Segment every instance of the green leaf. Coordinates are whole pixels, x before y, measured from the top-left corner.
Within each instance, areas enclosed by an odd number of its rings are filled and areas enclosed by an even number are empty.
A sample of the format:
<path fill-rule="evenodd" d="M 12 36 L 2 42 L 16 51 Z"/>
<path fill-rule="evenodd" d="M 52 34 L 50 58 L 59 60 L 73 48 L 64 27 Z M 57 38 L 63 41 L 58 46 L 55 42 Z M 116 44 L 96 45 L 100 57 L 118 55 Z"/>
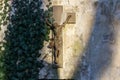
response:
<path fill-rule="evenodd" d="M 0 77 L 0 80 L 38 80 L 38 75 L 39 73 L 38 68 L 44 67 L 42 62 L 38 62 L 37 60 L 40 56 L 38 51 L 44 47 L 44 41 L 47 40 L 48 42 L 49 38 L 50 28 L 48 27 L 46 23 L 45 18 L 48 18 L 51 23 L 53 23 L 53 19 L 52 16 L 53 16 L 52 12 L 51 1 L 49 0 L 49 2 L 48 9 L 45 11 L 42 9 L 39 8 L 43 5 L 42 4 L 41 0 L 32 0 L 30 4 L 26 4 L 28 3 L 28 0 L 14 0 L 13 4 L 12 2 L 12 6 L 14 9 L 14 15 L 8 16 L 6 15 L 10 12 L 9 11 L 5 9 L 10 8 L 11 8 L 7 2 L 9 1 L 7 0 L 5 0 L 5 4 L 4 8 L 3 13 L 0 13 L 0 17 L 1 15 L 2 19 L 0 19 L 1 26 L 3 21 L 5 23 L 3 23 L 4 25 L 8 24 L 4 39 L 6 41 L 3 46 L 4 46 L 5 50 L 4 51 L 0 51 L 0 60 L 0 71 L 2 71 L 5 76 L 6 79 Z M 37 9 L 37 10 L 35 13 L 34 10 Z M 8 9 L 11 10 L 13 9 Z M 41 10 L 38 10 L 39 9 Z"/>

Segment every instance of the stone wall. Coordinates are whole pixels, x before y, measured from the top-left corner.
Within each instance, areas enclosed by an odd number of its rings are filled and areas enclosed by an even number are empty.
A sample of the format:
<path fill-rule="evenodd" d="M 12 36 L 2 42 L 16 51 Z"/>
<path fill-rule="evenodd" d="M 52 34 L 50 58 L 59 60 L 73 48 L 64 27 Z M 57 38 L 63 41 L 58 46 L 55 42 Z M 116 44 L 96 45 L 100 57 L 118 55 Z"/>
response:
<path fill-rule="evenodd" d="M 63 68 L 59 68 L 58 70 L 59 72 L 59 76 L 62 80 L 63 79 L 73 78 L 74 73 L 75 73 L 77 68 L 79 68 L 78 70 L 80 70 L 80 68 L 78 67 L 80 67 L 79 63 L 81 62 L 81 58 L 83 54 L 89 38 L 90 36 L 92 27 L 93 27 L 95 15 L 96 8 L 95 8 L 93 3 L 95 2 L 93 1 L 89 1 L 85 0 L 87 1 L 78 0 L 74 1 L 75 0 L 65 0 L 67 1 L 63 0 L 65 1 L 61 1 L 61 5 L 63 5 L 63 17 L 61 21 L 64 21 L 67 13 L 75 13 L 76 15 L 76 20 L 75 24 L 67 24 L 63 30 Z"/>
<path fill-rule="evenodd" d="M 120 73 L 119 72 L 120 68 L 119 57 L 120 54 L 119 49 L 119 27 L 120 8 L 120 4 L 119 0 L 53 0 L 53 5 L 56 6 L 63 6 L 63 13 L 60 15 L 62 15 L 61 20 L 60 22 L 63 23 L 66 18 L 67 13 L 76 13 L 76 23 L 74 24 L 67 24 L 63 29 L 63 68 L 59 68 L 58 71 L 58 77 L 61 79 L 68 79 L 73 78 L 77 80 L 118 80 L 120 79 L 119 77 Z"/>
<path fill-rule="evenodd" d="M 83 54 L 89 38 L 90 36 L 92 27 L 93 27 L 95 15 L 96 9 L 96 7 L 94 7 L 94 2 L 96 1 L 75 0 L 77 1 L 71 0 L 53 0 L 53 4 L 54 8 L 56 6 L 61 6 L 63 7 L 63 11 L 61 11 L 62 13 L 58 15 L 57 15 L 59 12 L 55 10 L 54 13 L 56 15 L 60 17 L 55 17 L 57 21 L 57 23 L 62 24 L 65 20 L 67 17 L 67 13 L 75 13 L 75 19 L 76 19 L 74 24 L 68 24 L 64 27 L 62 29 L 63 45 L 63 67 L 61 68 L 57 68 L 59 69 L 54 72 L 57 72 L 58 76 L 58 78 L 63 79 L 65 79 L 72 78 L 75 72 L 76 72 L 76 68 L 79 68 L 79 66 L 78 64 L 81 62 L 81 58 Z M 46 47 L 42 49 L 45 50 L 42 52 L 46 52 Z M 44 60 L 47 62 L 47 58 Z M 48 60 L 49 63 L 51 61 L 49 60 Z M 55 76 L 57 75 L 52 74 Z M 51 57 L 50 55 L 49 57 Z M 79 70 L 81 69 L 77 69 Z M 59 18 L 61 19 L 58 19 Z M 52 69 L 51 70 L 52 72 Z"/>

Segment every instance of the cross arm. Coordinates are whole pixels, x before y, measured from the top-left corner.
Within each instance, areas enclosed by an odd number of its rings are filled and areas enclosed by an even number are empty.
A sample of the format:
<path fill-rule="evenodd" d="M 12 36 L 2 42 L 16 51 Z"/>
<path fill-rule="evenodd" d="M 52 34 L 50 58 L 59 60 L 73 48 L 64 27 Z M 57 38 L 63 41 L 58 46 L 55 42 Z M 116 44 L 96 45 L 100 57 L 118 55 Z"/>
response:
<path fill-rule="evenodd" d="M 71 15 L 69 15 L 66 20 L 67 21 L 63 22 L 63 25 L 66 25 L 70 19 L 71 17 Z"/>

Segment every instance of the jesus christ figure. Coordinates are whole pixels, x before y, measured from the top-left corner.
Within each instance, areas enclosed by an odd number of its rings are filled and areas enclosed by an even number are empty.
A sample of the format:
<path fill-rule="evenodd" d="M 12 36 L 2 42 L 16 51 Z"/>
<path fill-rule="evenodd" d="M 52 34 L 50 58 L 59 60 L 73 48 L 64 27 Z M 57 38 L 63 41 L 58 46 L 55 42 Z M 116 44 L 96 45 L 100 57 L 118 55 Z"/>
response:
<path fill-rule="evenodd" d="M 69 15 L 65 21 L 65 23 L 64 21 L 62 25 L 59 25 L 56 23 L 51 24 L 46 20 L 47 25 L 50 26 L 50 30 L 51 28 L 53 35 L 52 33 L 53 37 L 50 42 L 48 46 L 48 48 L 54 49 L 53 50 L 53 56 L 54 60 L 53 58 L 54 67 L 59 68 L 57 67 L 62 67 L 62 55 L 63 57 L 62 53 L 63 55 L 62 50 L 62 42 L 63 44 L 62 39 L 62 28 L 65 27 L 65 26 L 68 22 L 71 17 L 71 15 Z"/>

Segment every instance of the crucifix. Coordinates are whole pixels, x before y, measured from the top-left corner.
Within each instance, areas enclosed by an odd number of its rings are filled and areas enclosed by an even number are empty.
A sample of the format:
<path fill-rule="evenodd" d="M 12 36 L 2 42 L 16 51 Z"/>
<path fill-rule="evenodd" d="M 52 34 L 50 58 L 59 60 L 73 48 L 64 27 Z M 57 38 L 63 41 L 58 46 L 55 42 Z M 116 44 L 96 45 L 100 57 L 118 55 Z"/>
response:
<path fill-rule="evenodd" d="M 53 59 L 53 67 L 56 68 L 62 68 L 63 66 L 63 53 L 62 46 L 63 48 L 63 43 L 62 38 L 63 40 L 62 35 L 62 28 L 65 27 L 66 23 L 67 24 L 71 17 L 71 15 L 68 15 L 67 19 L 65 20 L 66 21 L 62 23 L 64 24 L 60 25 L 56 23 L 52 23 L 54 24 L 49 23 L 49 22 L 46 18 L 46 23 L 49 27 L 50 25 L 50 28 L 52 32 L 52 39 L 50 39 L 50 44 L 49 42 L 48 48 L 52 49 Z"/>

